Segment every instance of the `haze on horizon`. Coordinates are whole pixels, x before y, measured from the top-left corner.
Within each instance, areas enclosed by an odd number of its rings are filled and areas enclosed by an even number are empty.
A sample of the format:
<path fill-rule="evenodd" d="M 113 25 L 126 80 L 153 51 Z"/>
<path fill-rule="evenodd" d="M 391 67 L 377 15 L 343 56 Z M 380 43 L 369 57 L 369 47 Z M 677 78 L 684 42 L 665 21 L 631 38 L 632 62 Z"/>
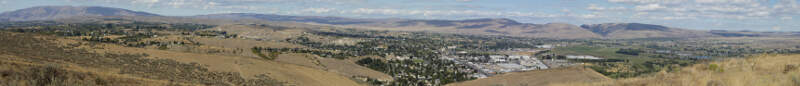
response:
<path fill-rule="evenodd" d="M 58 5 L 115 7 L 153 13 L 170 16 L 185 16 L 224 13 L 253 13 L 308 16 L 335 16 L 355 18 L 399 18 L 422 19 L 462 19 L 485 18 L 507 18 L 527 23 L 540 23 L 563 22 L 575 24 L 587 24 L 629 22 L 656 24 L 682 28 L 702 30 L 739 30 L 762 31 L 800 31 L 798 23 L 800 23 L 800 7 L 799 0 L 529 0 L 525 1 L 513 0 L 383 0 L 379 1 L 371 0 L 0 0 L 0 11 L 6 12 L 29 7 Z"/>

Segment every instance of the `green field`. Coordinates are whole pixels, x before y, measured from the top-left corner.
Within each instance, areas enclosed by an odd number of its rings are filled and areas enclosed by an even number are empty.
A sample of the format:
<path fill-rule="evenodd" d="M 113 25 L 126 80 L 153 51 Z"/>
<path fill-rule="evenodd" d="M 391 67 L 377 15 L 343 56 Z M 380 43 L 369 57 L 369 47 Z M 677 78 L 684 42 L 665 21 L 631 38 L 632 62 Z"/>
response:
<path fill-rule="evenodd" d="M 633 63 L 639 63 L 647 61 L 649 61 L 657 59 L 658 58 L 652 58 L 647 55 L 638 55 L 638 56 L 622 54 L 616 53 L 616 51 L 620 49 L 618 48 L 611 48 L 601 47 L 585 46 L 582 45 L 578 46 L 560 47 L 553 49 L 554 50 L 552 51 L 558 55 L 588 55 L 609 59 L 623 59 L 628 60 Z"/>

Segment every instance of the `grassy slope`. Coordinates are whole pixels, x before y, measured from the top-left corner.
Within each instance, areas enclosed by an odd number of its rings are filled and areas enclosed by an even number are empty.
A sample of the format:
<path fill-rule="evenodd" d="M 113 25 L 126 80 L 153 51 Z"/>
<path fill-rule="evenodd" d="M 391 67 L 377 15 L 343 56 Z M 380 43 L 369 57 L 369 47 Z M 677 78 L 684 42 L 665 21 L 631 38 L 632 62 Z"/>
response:
<path fill-rule="evenodd" d="M 559 84 L 565 86 L 631 86 L 796 86 L 800 85 L 800 70 L 798 70 L 798 66 L 800 66 L 800 55 L 764 55 L 755 57 L 743 59 L 731 59 L 723 61 L 706 63 L 707 64 L 696 64 L 696 65 L 684 68 L 681 71 L 672 73 L 662 72 L 656 75 L 602 82 L 588 83 L 573 83 Z M 717 65 L 717 67 L 713 67 L 710 65 Z"/>
<path fill-rule="evenodd" d="M 125 47 L 114 45 L 103 45 L 103 49 L 99 51 L 137 53 L 145 53 L 149 54 L 151 58 L 166 59 L 174 60 L 185 63 L 198 63 L 207 66 L 212 71 L 237 72 L 242 74 L 242 77 L 247 77 L 252 78 L 261 75 L 265 75 L 278 80 L 301 86 L 319 86 L 324 85 L 345 86 L 360 85 L 346 77 L 333 73 L 318 69 L 302 66 L 272 61 L 268 61 L 250 57 L 228 56 L 213 55 L 167 51 L 152 49 L 146 49 Z"/>
<path fill-rule="evenodd" d="M 22 86 L 45 85 L 118 85 L 168 85 L 170 81 L 133 77 L 134 76 L 121 75 L 113 73 L 100 71 L 96 69 L 90 69 L 82 67 L 73 66 L 67 65 L 45 64 L 28 62 L 15 60 L 10 60 L 20 58 L 15 56 L 9 56 L 5 55 L 0 57 L 5 60 L 0 61 L 0 76 L 1 74 L 0 81 L 4 82 L 0 84 L 0 85 L 9 86 Z M 189 85 L 184 83 L 180 84 Z"/>
<path fill-rule="evenodd" d="M 168 51 L 154 49 L 150 49 L 123 47 L 118 45 L 86 42 L 47 36 L 37 36 L 28 34 L 14 35 L 9 35 L 14 33 L 1 32 L 0 40 L 3 40 L 0 52 L 0 56 L 5 56 L 5 59 L 19 59 L 18 61 L 10 60 L 4 60 L 16 63 L 22 63 L 26 62 L 38 65 L 51 65 L 49 64 L 76 66 L 74 67 L 55 68 L 54 71 L 59 72 L 65 72 L 66 76 L 74 76 L 79 78 L 67 77 L 61 77 L 62 75 L 55 75 L 55 79 L 74 80 L 69 83 L 64 83 L 64 85 L 96 85 L 91 77 L 100 77 L 100 80 L 112 80 L 103 82 L 117 83 L 114 80 L 122 80 L 130 83 L 128 84 L 123 83 L 118 85 L 165 85 L 169 84 L 173 81 L 177 83 L 188 84 L 223 85 L 276 85 L 282 82 L 288 82 L 286 84 L 304 86 L 354 86 L 361 85 L 350 79 L 338 74 L 318 69 L 272 61 L 267 61 L 249 57 L 230 56 L 226 56 Z M 35 78 L 31 79 L 7 77 L 8 75 L 27 72 L 18 69 L 32 68 L 33 69 L 47 69 L 46 66 L 35 66 L 13 67 L 15 65 L 0 65 L 0 68 L 12 67 L 16 69 L 4 69 L 0 70 L 5 75 L 0 78 L 1 82 L 13 81 L 23 83 L 39 83 L 37 82 L 30 82 L 48 78 Z M 98 71 L 78 72 L 72 72 L 75 67 L 98 69 Z M 96 76 L 94 75 L 113 74 L 108 76 L 123 76 L 130 75 L 131 77 L 116 77 Z M 151 79 L 155 81 L 131 80 L 131 78 L 137 78 Z M 59 48 L 58 45 L 76 47 L 74 48 Z M 90 81 L 85 80 L 83 77 L 89 77 Z M 18 77 L 30 77 L 36 74 L 29 76 L 15 76 Z M 46 40 L 37 40 L 40 38 L 46 38 Z M 144 56 L 137 56 L 142 54 L 148 54 Z"/>
<path fill-rule="evenodd" d="M 208 71 L 208 69 L 199 65 L 195 64 L 180 63 L 173 60 L 153 59 L 146 58 L 140 54 L 132 54 L 124 53 L 120 54 L 108 53 L 98 53 L 75 47 L 81 45 L 54 43 L 55 41 L 66 42 L 50 36 L 42 36 L 27 34 L 23 34 L 0 32 L 0 56 L 3 60 L 0 64 L 0 82 L 10 82 L 1 84 L 13 86 L 24 85 L 99 85 L 167 85 L 175 83 L 187 85 L 275 85 L 282 84 L 267 77 L 253 78 L 242 78 L 239 73 L 231 72 Z M 94 45 L 92 44 L 80 44 L 83 45 Z"/>
<path fill-rule="evenodd" d="M 570 67 L 566 68 L 563 68 L 531 71 L 525 72 L 511 73 L 494 76 L 487 78 L 468 81 L 450 84 L 447 86 L 538 86 L 547 85 L 555 83 L 568 83 L 583 82 L 581 83 L 590 82 L 603 81 L 611 79 L 598 73 L 593 70 L 587 68 L 575 67 Z"/>

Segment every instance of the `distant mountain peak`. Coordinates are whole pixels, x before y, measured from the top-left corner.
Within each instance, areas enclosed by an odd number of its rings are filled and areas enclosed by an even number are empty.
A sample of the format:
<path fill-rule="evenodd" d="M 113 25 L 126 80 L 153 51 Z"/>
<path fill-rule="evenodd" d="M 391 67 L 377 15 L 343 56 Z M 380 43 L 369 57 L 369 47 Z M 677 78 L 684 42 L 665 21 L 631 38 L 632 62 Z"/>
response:
<path fill-rule="evenodd" d="M 80 16 L 159 16 L 161 15 L 149 13 L 129 10 L 125 9 L 117 8 L 106 7 L 92 6 L 38 6 L 36 7 L 32 7 L 13 11 L 7 12 L 0 14 L 0 19 L 3 19 L 13 21 L 17 21 L 40 20 L 45 20 L 65 18 Z"/>

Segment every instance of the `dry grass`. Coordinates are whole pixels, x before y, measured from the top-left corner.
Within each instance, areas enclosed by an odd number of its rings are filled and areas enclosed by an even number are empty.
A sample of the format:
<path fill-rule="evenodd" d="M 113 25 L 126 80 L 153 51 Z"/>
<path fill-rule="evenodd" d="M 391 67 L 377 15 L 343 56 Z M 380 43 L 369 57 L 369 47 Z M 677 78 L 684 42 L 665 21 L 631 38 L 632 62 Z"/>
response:
<path fill-rule="evenodd" d="M 93 49 L 98 52 L 115 53 L 145 53 L 149 55 L 148 58 L 151 58 L 177 61 L 183 63 L 196 63 L 205 67 L 210 71 L 221 72 L 232 72 L 241 74 L 240 76 L 247 79 L 253 79 L 259 76 L 266 76 L 270 78 L 278 80 L 282 82 L 286 82 L 291 85 L 308 86 L 348 86 L 361 85 L 347 77 L 334 73 L 329 72 L 319 69 L 273 61 L 260 60 L 259 58 L 236 56 L 217 55 L 209 54 L 193 53 L 169 51 L 154 49 L 149 49 L 125 47 L 111 44 L 100 44 L 95 46 L 101 47 L 103 48 Z"/>
<path fill-rule="evenodd" d="M 797 79 L 800 77 L 800 70 L 797 69 L 797 65 L 800 65 L 800 55 L 763 55 L 744 59 L 729 59 L 724 61 L 705 63 L 707 64 L 697 64 L 693 66 L 687 67 L 678 72 L 673 73 L 661 72 L 656 75 L 602 82 L 588 83 L 576 83 L 558 84 L 565 86 L 796 86 L 800 85 L 800 80 Z"/>
<path fill-rule="evenodd" d="M 292 64 L 313 68 L 321 69 L 326 71 L 336 73 L 348 77 L 366 77 L 378 79 L 383 80 L 392 80 L 392 77 L 390 75 L 361 66 L 349 60 L 343 60 L 332 58 L 325 58 L 310 54 L 292 53 L 286 53 L 278 56 L 278 58 L 274 60 L 278 62 Z M 359 59 L 357 58 L 350 58 L 353 59 Z"/>
<path fill-rule="evenodd" d="M 3 58 L 3 64 L 0 68 L 7 68 L 1 82 L 20 82 L 10 86 L 23 85 L 65 85 L 69 86 L 96 85 L 102 85 L 107 82 L 113 84 L 119 81 L 120 85 L 144 85 L 159 84 L 150 82 L 173 83 L 171 82 L 205 85 L 279 85 L 283 83 L 280 83 L 267 77 L 243 78 L 239 72 L 228 72 L 208 71 L 208 69 L 198 64 L 185 63 L 181 63 L 174 60 L 143 58 L 147 55 L 123 53 L 98 53 L 76 48 L 75 46 L 58 46 L 63 44 L 52 43 L 58 39 L 54 37 L 0 32 L 0 54 Z M 61 66 L 39 66 L 44 64 L 51 65 L 63 65 Z M 109 49 L 104 46 L 97 49 Z M 79 47 L 84 44 L 78 44 Z M 92 45 L 99 45 L 95 44 L 88 43 Z"/>
<path fill-rule="evenodd" d="M 327 70 L 331 72 L 338 73 L 345 76 L 349 76 L 354 77 L 352 76 L 361 77 L 367 77 L 382 80 L 387 80 L 391 81 L 393 79 L 390 75 L 377 71 L 371 69 L 366 67 L 355 64 L 355 61 L 350 61 L 359 58 L 349 58 L 352 60 L 341 60 L 333 58 L 318 58 L 318 60 L 321 64 L 325 66 Z"/>
<path fill-rule="evenodd" d="M 566 67 L 568 68 L 563 68 L 543 70 L 529 71 L 527 72 L 511 73 L 494 76 L 487 78 L 468 81 L 450 84 L 447 85 L 451 86 L 539 86 L 548 85 L 556 83 L 581 83 L 601 81 L 609 80 L 610 79 L 588 68 L 574 67 Z"/>
<path fill-rule="evenodd" d="M 124 75 L 120 75 L 108 72 L 100 71 L 96 71 L 89 69 L 67 65 L 49 64 L 45 65 L 32 63 L 13 61 L 0 61 L 0 82 L 5 82 L 0 84 L 6 86 L 67 86 L 71 85 L 90 86 L 121 86 L 144 85 L 194 85 L 192 84 L 170 82 L 165 80 L 157 80 L 134 77 Z M 8 56 L 0 56 L 3 58 L 11 58 Z"/>

